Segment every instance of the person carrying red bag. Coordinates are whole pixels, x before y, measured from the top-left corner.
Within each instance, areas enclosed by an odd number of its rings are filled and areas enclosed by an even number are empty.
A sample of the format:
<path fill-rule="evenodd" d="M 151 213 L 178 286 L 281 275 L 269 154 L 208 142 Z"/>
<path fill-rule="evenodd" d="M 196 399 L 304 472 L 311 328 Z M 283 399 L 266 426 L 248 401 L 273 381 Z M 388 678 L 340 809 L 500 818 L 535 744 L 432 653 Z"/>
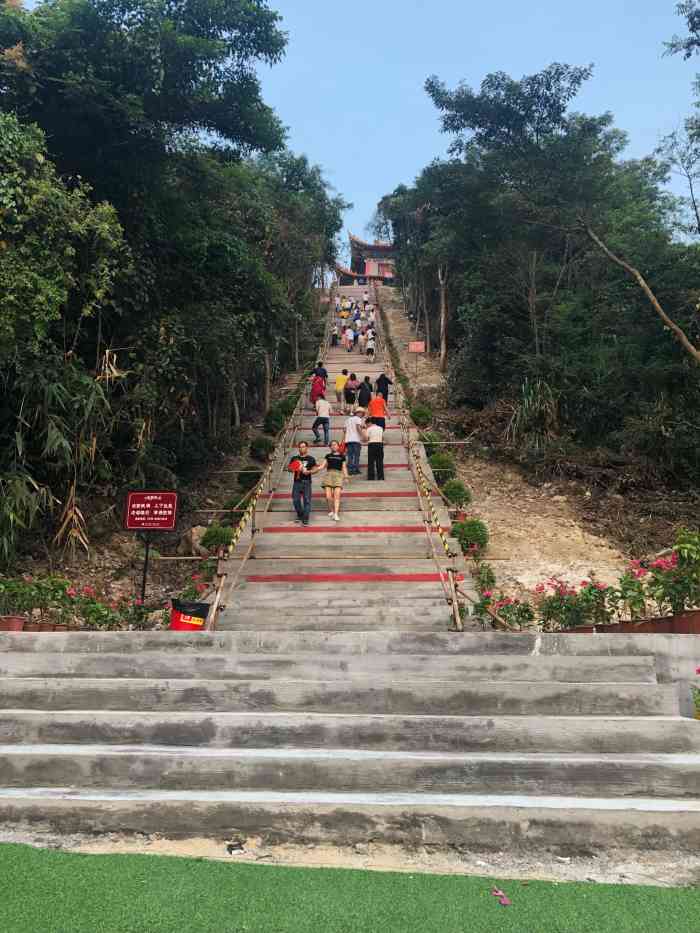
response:
<path fill-rule="evenodd" d="M 288 468 L 294 475 L 292 494 L 293 505 L 297 516 L 296 521 L 309 526 L 312 499 L 312 482 L 311 477 L 316 470 L 317 464 L 315 458 L 308 453 L 308 444 L 303 441 L 298 444 L 298 453 L 290 461 Z"/>

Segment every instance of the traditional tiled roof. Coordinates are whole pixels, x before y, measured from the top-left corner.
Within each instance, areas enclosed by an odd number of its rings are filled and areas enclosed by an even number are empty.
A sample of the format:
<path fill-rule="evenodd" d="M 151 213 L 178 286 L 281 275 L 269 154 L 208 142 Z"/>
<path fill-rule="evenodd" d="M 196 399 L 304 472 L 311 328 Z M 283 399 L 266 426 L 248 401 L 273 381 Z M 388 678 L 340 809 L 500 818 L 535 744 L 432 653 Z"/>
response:
<path fill-rule="evenodd" d="M 395 248 L 393 244 L 385 242 L 375 243 L 369 243 L 350 233 L 349 238 L 352 244 L 356 244 L 360 247 L 367 249 L 376 250 L 386 252 L 394 252 Z"/>

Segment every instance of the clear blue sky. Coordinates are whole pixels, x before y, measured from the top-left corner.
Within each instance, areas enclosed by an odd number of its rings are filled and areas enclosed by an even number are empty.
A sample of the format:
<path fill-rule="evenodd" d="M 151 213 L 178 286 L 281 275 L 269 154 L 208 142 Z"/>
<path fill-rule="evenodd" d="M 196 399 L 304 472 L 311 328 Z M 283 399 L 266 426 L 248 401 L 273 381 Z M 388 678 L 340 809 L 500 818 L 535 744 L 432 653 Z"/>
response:
<path fill-rule="evenodd" d="M 290 129 L 289 146 L 322 166 L 328 179 L 355 207 L 345 215 L 347 227 L 362 236 L 380 197 L 401 183 L 410 183 L 425 164 L 445 152 L 450 138 L 439 133 L 437 112 L 422 88 L 426 77 L 434 72 L 451 87 L 462 79 L 476 87 L 487 73 L 502 70 L 514 77 L 534 73 L 554 61 L 578 65 L 593 63 L 596 70 L 574 107 L 593 114 L 611 110 L 618 126 L 629 134 L 629 157 L 652 153 L 660 137 L 678 127 L 693 108 L 692 84 L 700 61 L 663 56 L 663 41 L 684 30 L 684 21 L 675 14 L 675 0 L 589 0 L 579 6 L 559 0 L 540 0 L 535 5 L 513 0 L 490 3 L 480 0 L 356 0 L 348 4 L 325 0 L 270 0 L 270 5 L 281 13 L 290 41 L 284 62 L 261 73 L 265 97 Z"/>

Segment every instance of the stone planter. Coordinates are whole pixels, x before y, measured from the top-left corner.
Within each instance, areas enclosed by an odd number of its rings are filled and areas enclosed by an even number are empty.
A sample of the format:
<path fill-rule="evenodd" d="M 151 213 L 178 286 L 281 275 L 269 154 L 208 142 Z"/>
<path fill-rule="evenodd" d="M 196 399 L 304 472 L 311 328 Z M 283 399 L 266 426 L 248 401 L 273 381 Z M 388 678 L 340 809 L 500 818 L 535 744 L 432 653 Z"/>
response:
<path fill-rule="evenodd" d="M 23 630 L 26 622 L 26 617 L 22 615 L 5 615 L 0 617 L 0 631 L 13 631 L 18 632 Z"/>

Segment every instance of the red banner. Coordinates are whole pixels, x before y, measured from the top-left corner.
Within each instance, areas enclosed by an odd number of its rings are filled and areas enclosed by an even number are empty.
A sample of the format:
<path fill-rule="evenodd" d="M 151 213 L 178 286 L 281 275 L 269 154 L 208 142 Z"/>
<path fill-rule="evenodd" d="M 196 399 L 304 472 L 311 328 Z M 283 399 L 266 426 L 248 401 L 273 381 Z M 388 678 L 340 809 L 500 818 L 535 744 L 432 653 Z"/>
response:
<path fill-rule="evenodd" d="M 139 491 L 128 493 L 125 505 L 124 520 L 124 527 L 128 530 L 151 530 L 174 531 L 176 527 L 178 496 L 177 492 L 167 491 Z"/>

